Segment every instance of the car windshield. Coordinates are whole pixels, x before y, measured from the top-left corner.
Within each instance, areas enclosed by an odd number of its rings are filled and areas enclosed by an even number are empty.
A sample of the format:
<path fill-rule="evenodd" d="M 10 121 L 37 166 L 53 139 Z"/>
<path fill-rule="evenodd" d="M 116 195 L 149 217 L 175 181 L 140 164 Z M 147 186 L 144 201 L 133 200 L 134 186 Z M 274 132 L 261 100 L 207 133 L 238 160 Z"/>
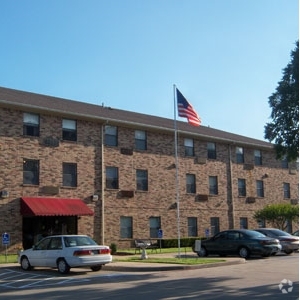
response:
<path fill-rule="evenodd" d="M 64 242 L 66 247 L 82 246 L 93 245 L 97 245 L 97 244 L 94 240 L 87 236 L 71 236 L 67 237 L 64 237 Z"/>
<path fill-rule="evenodd" d="M 252 230 L 248 230 L 246 234 L 248 237 L 254 238 L 265 237 L 265 235 L 259 232 Z"/>

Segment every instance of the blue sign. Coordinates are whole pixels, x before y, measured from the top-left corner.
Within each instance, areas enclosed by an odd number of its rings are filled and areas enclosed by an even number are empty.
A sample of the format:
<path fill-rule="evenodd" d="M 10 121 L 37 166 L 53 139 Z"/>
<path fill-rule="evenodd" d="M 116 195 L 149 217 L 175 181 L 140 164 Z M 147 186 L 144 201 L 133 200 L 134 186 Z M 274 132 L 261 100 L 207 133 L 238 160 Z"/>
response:
<path fill-rule="evenodd" d="M 160 229 L 158 231 L 158 238 L 161 238 L 159 239 L 163 238 L 163 231 L 164 230 Z"/>
<path fill-rule="evenodd" d="M 2 245 L 6 245 L 10 244 L 10 235 L 7 233 L 3 233 L 2 236 Z"/>
<path fill-rule="evenodd" d="M 209 233 L 210 234 L 208 227 L 206 230 L 205 228 L 205 236 L 208 237 L 209 237 Z"/>

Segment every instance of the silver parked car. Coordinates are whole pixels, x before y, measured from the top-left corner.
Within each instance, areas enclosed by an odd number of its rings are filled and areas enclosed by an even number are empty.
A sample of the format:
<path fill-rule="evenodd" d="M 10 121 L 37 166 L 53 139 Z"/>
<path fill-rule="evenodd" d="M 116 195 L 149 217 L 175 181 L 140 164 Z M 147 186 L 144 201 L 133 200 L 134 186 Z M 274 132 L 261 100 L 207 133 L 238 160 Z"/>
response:
<path fill-rule="evenodd" d="M 290 254 L 299 249 L 299 237 L 295 236 L 294 236 L 284 231 L 278 229 L 272 228 L 259 228 L 255 230 L 269 237 L 275 238 L 279 240 L 281 245 L 282 245 L 282 252 L 287 253 L 285 254 Z"/>
<path fill-rule="evenodd" d="M 111 249 L 107 246 L 99 245 L 91 238 L 85 235 L 57 235 L 55 236 L 49 236 L 44 238 L 31 248 L 20 252 L 18 259 L 22 269 L 29 270 L 35 267 L 46 267 L 57 268 L 60 273 L 65 274 L 69 272 L 70 268 L 75 267 L 89 267 L 94 271 L 99 271 L 102 267 L 102 265 L 112 262 Z"/>

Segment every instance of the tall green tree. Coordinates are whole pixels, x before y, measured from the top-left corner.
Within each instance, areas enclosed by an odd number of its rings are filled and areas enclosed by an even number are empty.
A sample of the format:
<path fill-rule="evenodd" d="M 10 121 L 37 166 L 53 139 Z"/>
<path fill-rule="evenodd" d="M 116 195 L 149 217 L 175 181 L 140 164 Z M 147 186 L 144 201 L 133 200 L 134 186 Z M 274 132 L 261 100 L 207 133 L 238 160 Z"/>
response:
<path fill-rule="evenodd" d="M 270 223 L 272 227 L 279 228 L 277 229 L 285 230 L 287 227 L 288 221 L 291 222 L 295 221 L 294 222 L 299 220 L 299 207 L 298 205 L 294 205 L 283 203 L 279 203 L 281 204 L 274 204 L 268 205 L 262 209 L 255 212 L 254 214 L 254 218 L 255 218 L 257 222 L 264 220 Z"/>
<path fill-rule="evenodd" d="M 296 48 L 291 53 L 291 60 L 283 70 L 283 76 L 277 87 L 275 92 L 269 97 L 269 104 L 272 109 L 271 116 L 272 122 L 266 124 L 265 129 L 265 138 L 272 142 L 274 141 L 276 151 L 278 159 L 285 157 L 290 161 L 296 161 L 299 156 L 299 39 L 296 43 Z"/>

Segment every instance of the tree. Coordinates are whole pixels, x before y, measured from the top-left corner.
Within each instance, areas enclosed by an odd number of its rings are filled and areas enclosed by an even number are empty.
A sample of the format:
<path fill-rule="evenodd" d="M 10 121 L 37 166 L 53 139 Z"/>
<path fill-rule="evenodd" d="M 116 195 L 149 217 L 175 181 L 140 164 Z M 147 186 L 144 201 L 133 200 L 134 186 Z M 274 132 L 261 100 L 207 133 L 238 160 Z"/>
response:
<path fill-rule="evenodd" d="M 297 205 L 285 204 L 279 203 L 281 204 L 273 204 L 269 205 L 262 209 L 255 212 L 254 217 L 258 222 L 262 221 L 263 220 L 270 222 L 272 226 L 282 230 L 285 230 L 287 227 L 288 220 L 289 222 L 298 221 L 299 217 L 299 206 Z"/>
<path fill-rule="evenodd" d="M 265 124 L 265 138 L 271 142 L 274 141 L 276 153 L 278 159 L 286 157 L 288 161 L 297 161 L 299 154 L 299 39 L 296 43 L 296 48 L 291 53 L 291 60 L 283 70 L 283 76 L 277 87 L 275 92 L 269 97 L 269 104 L 272 109 L 271 116 L 272 122 Z"/>

